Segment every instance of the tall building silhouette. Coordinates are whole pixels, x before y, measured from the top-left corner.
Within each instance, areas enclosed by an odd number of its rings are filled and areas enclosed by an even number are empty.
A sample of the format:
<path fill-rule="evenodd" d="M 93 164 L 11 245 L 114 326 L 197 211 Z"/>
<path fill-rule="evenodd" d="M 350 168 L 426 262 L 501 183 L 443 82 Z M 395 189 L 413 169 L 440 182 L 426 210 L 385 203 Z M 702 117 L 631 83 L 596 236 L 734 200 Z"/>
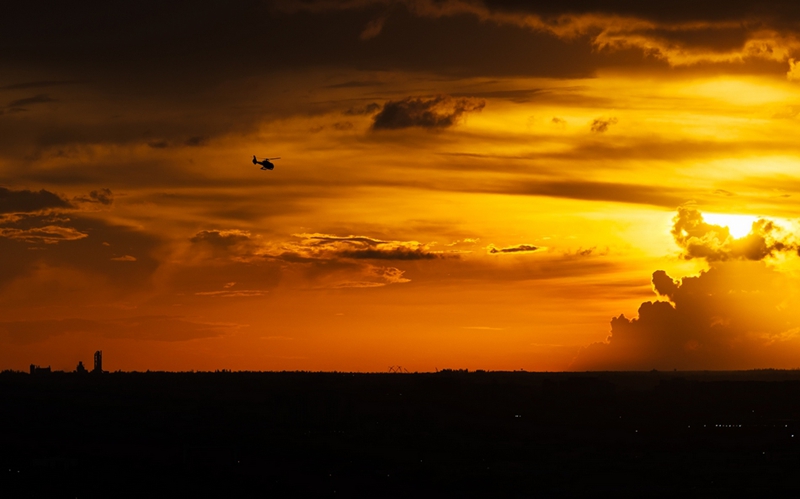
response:
<path fill-rule="evenodd" d="M 99 350 L 95 352 L 94 357 L 94 367 L 92 372 L 100 374 L 103 373 L 102 362 L 102 351 Z"/>

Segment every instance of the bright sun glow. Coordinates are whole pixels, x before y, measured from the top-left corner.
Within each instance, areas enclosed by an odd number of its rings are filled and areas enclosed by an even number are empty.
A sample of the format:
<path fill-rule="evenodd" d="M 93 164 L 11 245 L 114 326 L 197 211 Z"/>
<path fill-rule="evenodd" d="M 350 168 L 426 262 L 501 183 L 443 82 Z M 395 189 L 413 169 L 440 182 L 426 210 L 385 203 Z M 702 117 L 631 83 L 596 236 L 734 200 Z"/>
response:
<path fill-rule="evenodd" d="M 751 231 L 752 225 L 759 217 L 748 215 L 714 214 L 715 213 L 704 213 L 703 217 L 706 222 L 714 225 L 727 226 L 732 236 L 737 239 L 746 236 Z"/>

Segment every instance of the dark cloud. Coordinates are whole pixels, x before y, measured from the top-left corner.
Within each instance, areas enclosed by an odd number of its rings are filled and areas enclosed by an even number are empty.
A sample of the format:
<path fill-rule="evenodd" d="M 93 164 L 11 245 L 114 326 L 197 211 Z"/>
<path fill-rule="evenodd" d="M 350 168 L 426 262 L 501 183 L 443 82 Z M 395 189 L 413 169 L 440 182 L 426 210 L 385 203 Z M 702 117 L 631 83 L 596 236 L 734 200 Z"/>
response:
<path fill-rule="evenodd" d="M 589 248 L 579 248 L 573 252 L 565 253 L 568 255 L 579 257 L 586 257 L 590 256 L 594 254 L 598 254 L 597 247 L 591 247 Z M 603 254 L 607 253 L 608 249 L 603 252 L 598 253 Z"/>
<path fill-rule="evenodd" d="M 390 101 L 385 104 L 380 112 L 375 115 L 372 130 L 394 130 L 415 127 L 435 129 L 447 128 L 455 125 L 462 116 L 470 112 L 480 112 L 485 105 L 485 101 L 472 98 L 456 98 L 445 95 L 430 97 L 410 97 L 397 101 Z"/>
<path fill-rule="evenodd" d="M 11 102 L 6 106 L 9 108 L 16 108 L 28 105 L 53 102 L 57 101 L 46 94 L 41 94 L 26 98 L 15 100 Z"/>
<path fill-rule="evenodd" d="M 204 146 L 208 143 L 208 138 L 201 136 L 194 136 L 184 140 L 183 144 L 189 147 L 197 147 Z"/>
<path fill-rule="evenodd" d="M 97 204 L 105 206 L 109 206 L 113 204 L 114 200 L 114 196 L 111 190 L 107 188 L 92 191 L 87 195 L 73 197 L 74 202 L 79 203 Z"/>
<path fill-rule="evenodd" d="M 541 249 L 540 247 L 528 244 L 520 244 L 514 246 L 499 248 L 493 245 L 489 245 L 487 249 L 489 254 L 497 254 L 520 253 L 528 253 L 535 252 Z"/>
<path fill-rule="evenodd" d="M 570 368 L 581 370 L 719 369 L 745 369 L 775 367 L 796 368 L 800 365 L 800 319 L 796 312 L 799 305 L 796 284 L 790 276 L 768 268 L 763 262 L 738 261 L 718 263 L 698 276 L 674 280 L 663 271 L 654 272 L 652 280 L 654 290 L 669 301 L 643 302 L 636 318 L 628 319 L 623 314 L 611 320 L 611 333 L 606 342 L 593 344 L 582 350 Z"/>
<path fill-rule="evenodd" d="M 782 1 L 760 3 L 750 0 L 736 2 L 733 8 L 722 2 L 706 2 L 701 8 L 694 4 L 679 5 L 669 4 L 669 8 L 624 0 L 601 2 L 582 0 L 559 2 L 504 0 L 459 0 L 444 2 L 433 0 L 369 0 L 342 2 L 318 1 L 305 2 L 286 1 L 277 3 L 281 7 L 296 11 L 300 9 L 318 13 L 342 9 L 357 11 L 380 9 L 393 12 L 390 18 L 380 17 L 383 21 L 370 31 L 371 43 L 386 35 L 399 9 L 392 7 L 401 6 L 414 16 L 442 21 L 451 18 L 471 17 L 491 24 L 553 34 L 566 40 L 572 40 L 582 35 L 590 37 L 592 45 L 611 51 L 633 47 L 644 53 L 668 59 L 674 63 L 691 64 L 700 60 L 735 62 L 747 56 L 783 61 L 787 49 L 793 49 L 792 37 L 800 24 L 800 8 Z"/>
<path fill-rule="evenodd" d="M 603 133 L 607 131 L 611 125 L 615 124 L 619 121 L 614 117 L 608 119 L 598 118 L 593 120 L 590 127 L 592 132 L 599 133 Z"/>
<path fill-rule="evenodd" d="M 706 223 L 698 210 L 682 206 L 673 220 L 672 234 L 676 242 L 683 250 L 685 259 L 702 258 L 710 262 L 736 259 L 761 260 L 780 252 L 796 251 L 798 246 L 791 235 L 783 232 L 781 228 L 771 221 L 760 219 L 753 223 L 751 233 L 739 239 L 734 238 L 727 227 Z"/>
<path fill-rule="evenodd" d="M 60 208 L 64 209 L 73 207 L 69 201 L 56 194 L 46 190 L 42 189 L 38 191 L 24 190 L 11 190 L 7 188 L 0 187 L 0 214 L 13 213 L 28 213 Z"/>
<path fill-rule="evenodd" d="M 390 260 L 425 260 L 441 258 L 441 254 L 431 252 L 420 247 L 412 248 L 401 246 L 382 248 L 380 247 L 338 251 L 337 255 L 342 258 L 365 259 Z"/>

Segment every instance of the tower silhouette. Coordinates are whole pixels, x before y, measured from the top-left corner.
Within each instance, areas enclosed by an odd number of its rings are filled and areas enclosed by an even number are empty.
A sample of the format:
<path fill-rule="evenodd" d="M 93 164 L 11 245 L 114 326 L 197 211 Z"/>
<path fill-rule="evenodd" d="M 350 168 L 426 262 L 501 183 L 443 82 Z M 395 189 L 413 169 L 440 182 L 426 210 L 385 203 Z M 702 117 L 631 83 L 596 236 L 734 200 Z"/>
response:
<path fill-rule="evenodd" d="M 99 350 L 95 352 L 94 357 L 94 367 L 92 372 L 95 373 L 99 374 L 103 373 L 102 364 L 102 351 Z"/>

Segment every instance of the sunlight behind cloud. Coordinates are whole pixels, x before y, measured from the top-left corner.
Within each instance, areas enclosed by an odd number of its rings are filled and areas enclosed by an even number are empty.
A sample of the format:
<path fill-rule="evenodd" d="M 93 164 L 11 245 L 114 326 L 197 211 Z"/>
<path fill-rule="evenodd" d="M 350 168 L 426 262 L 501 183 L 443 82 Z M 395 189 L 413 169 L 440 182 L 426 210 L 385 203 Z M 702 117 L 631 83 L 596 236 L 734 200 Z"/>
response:
<path fill-rule="evenodd" d="M 703 217 L 707 223 L 727 227 L 731 235 L 737 239 L 745 236 L 750 233 L 753 223 L 759 218 L 751 215 L 721 214 L 715 213 L 703 213 Z"/>

